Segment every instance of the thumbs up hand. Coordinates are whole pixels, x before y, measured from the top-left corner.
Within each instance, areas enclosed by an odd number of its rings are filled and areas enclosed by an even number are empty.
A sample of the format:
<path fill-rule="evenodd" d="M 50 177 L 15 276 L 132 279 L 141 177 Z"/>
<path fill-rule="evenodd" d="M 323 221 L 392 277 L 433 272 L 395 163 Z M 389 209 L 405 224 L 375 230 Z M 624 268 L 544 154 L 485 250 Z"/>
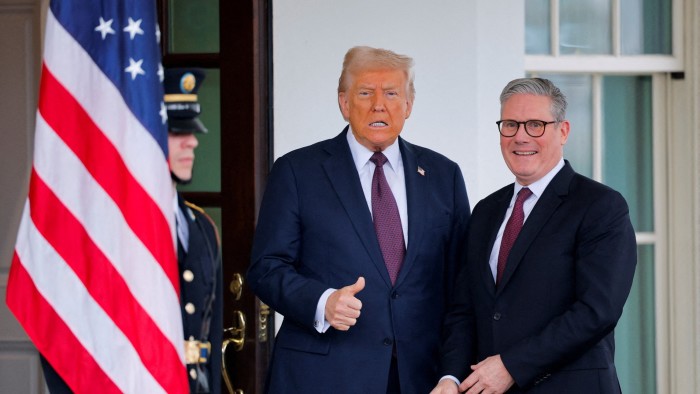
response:
<path fill-rule="evenodd" d="M 356 324 L 358 318 L 359 318 L 362 305 L 361 301 L 354 296 L 365 288 L 365 278 L 359 277 L 356 283 L 342 288 L 333 292 L 329 297 L 326 303 L 325 310 L 325 318 L 332 327 L 342 331 L 346 331 Z"/>

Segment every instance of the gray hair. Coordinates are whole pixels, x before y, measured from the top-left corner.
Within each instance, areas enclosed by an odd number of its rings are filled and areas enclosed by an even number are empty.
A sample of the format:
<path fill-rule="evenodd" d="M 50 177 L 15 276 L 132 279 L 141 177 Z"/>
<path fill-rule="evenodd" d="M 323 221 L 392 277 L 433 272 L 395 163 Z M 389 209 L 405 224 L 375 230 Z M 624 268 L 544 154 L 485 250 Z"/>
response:
<path fill-rule="evenodd" d="M 387 69 L 394 69 L 404 71 L 408 84 L 408 97 L 412 103 L 415 97 L 414 77 L 415 79 L 413 68 L 414 62 L 412 58 L 408 56 L 398 54 L 393 51 L 365 46 L 357 46 L 352 48 L 346 53 L 338 86 L 338 93 L 345 92 L 348 90 L 351 84 L 352 77 L 359 72 Z"/>
<path fill-rule="evenodd" d="M 509 98 L 516 94 L 528 94 L 540 96 L 545 96 L 551 98 L 551 106 L 550 110 L 557 123 L 565 120 L 567 104 L 566 98 L 559 88 L 554 85 L 550 80 L 542 78 L 520 78 L 512 81 L 507 84 L 500 95 L 500 102 L 502 107 Z"/>

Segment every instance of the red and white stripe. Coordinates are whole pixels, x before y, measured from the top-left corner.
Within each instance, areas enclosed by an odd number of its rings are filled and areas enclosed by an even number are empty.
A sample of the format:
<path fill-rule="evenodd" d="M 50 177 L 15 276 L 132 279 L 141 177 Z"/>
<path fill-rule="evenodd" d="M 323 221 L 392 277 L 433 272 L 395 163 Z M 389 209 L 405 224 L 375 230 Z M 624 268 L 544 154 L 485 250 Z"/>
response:
<path fill-rule="evenodd" d="M 129 110 L 119 92 L 83 49 L 48 12 L 47 16 L 45 52 L 36 125 L 34 160 L 29 195 L 22 219 L 9 279 L 7 302 L 39 350 L 75 392 L 175 393 L 188 391 L 184 360 L 172 202 L 174 197 L 167 162 L 159 145 Z"/>

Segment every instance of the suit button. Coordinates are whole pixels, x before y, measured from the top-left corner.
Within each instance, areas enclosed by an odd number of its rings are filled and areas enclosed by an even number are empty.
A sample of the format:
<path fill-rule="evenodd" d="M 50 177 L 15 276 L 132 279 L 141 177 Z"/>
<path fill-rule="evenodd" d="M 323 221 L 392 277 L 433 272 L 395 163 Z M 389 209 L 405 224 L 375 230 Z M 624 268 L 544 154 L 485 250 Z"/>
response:
<path fill-rule="evenodd" d="M 383 344 L 387 346 L 391 346 L 393 343 L 393 342 L 390 338 L 386 338 L 383 340 Z"/>
<path fill-rule="evenodd" d="M 391 294 L 391 298 L 393 299 L 397 299 L 399 297 L 398 292 L 394 291 Z"/>
<path fill-rule="evenodd" d="M 195 308 L 194 304 L 190 303 L 187 303 L 185 306 L 185 311 L 190 315 L 195 313 Z"/>
<path fill-rule="evenodd" d="M 497 321 L 500 320 L 501 316 L 501 314 L 497 312 L 495 314 L 494 312 L 493 319 Z"/>
<path fill-rule="evenodd" d="M 184 280 L 187 282 L 192 282 L 194 278 L 194 275 L 192 271 L 190 270 L 185 270 L 182 275 Z"/>
<path fill-rule="evenodd" d="M 193 367 L 191 370 L 190 368 L 189 374 L 192 380 L 196 380 L 197 378 L 197 373 L 195 369 Z"/>

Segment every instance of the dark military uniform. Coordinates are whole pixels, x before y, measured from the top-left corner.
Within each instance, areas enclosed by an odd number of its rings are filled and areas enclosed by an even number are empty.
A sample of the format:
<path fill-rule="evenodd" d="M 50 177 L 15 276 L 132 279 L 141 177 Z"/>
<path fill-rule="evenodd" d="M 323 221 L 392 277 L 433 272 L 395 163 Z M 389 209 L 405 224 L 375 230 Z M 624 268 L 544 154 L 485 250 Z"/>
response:
<path fill-rule="evenodd" d="M 211 349 L 204 362 L 186 364 L 191 393 L 221 393 L 222 333 L 222 271 L 217 230 L 211 219 L 198 207 L 186 202 L 178 195 L 178 206 L 182 212 L 189 230 L 187 252 L 183 246 L 182 241 L 178 236 L 178 261 L 180 277 L 181 306 L 185 341 L 190 340 L 211 344 Z M 178 220 L 178 226 L 182 225 Z"/>
<path fill-rule="evenodd" d="M 221 393 L 222 339 L 223 334 L 222 281 L 222 273 L 219 241 L 215 225 L 202 209 L 184 201 L 178 193 L 178 226 L 187 225 L 187 240 L 182 240 L 181 228 L 178 228 L 178 260 L 180 279 L 180 294 L 185 345 L 187 370 L 191 393 Z M 201 111 L 197 98 L 198 91 L 205 77 L 203 69 L 165 69 L 164 89 L 165 93 L 164 99 L 168 117 L 168 128 L 171 135 L 198 133 L 207 133 L 207 129 L 198 118 Z M 171 172 L 174 182 L 182 184 L 190 181 L 179 179 Z"/>

